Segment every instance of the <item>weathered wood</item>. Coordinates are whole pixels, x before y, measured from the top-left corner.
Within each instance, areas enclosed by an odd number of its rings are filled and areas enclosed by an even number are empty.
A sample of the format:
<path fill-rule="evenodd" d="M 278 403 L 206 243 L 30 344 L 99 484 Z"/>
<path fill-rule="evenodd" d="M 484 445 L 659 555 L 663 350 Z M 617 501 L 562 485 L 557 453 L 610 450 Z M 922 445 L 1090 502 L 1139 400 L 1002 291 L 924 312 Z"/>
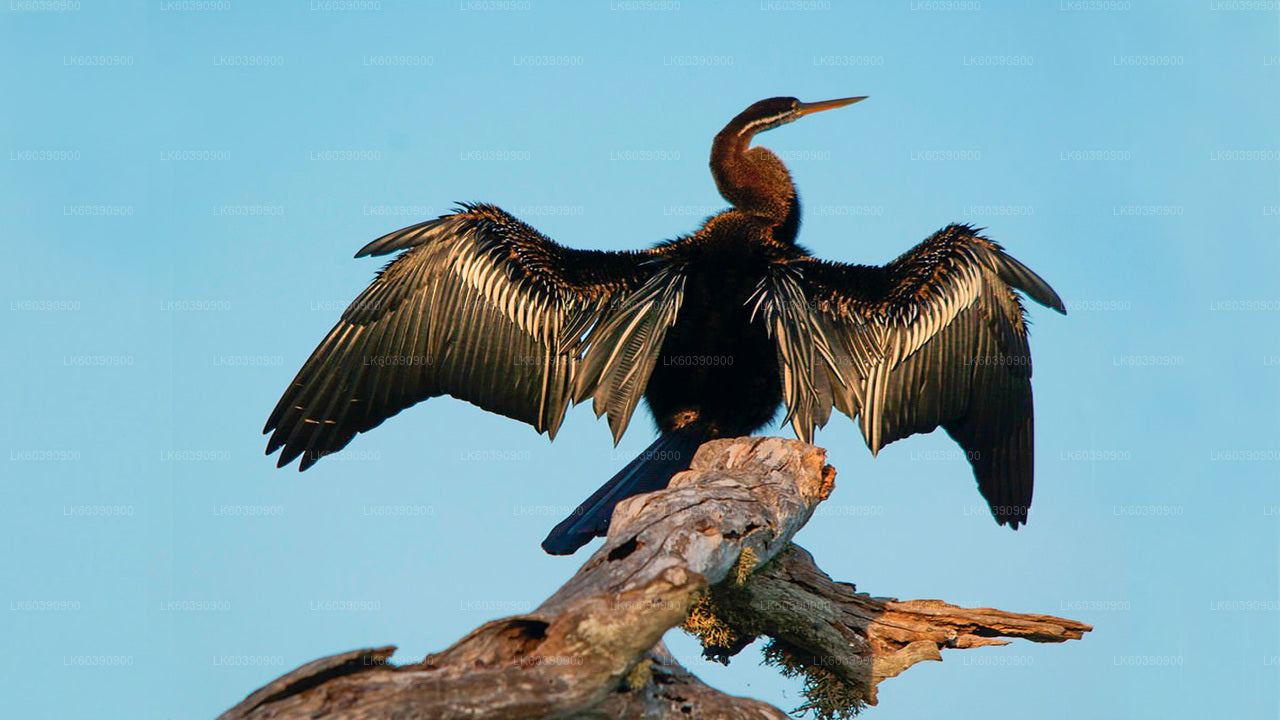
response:
<path fill-rule="evenodd" d="M 907 603 L 870 598 L 823 575 L 805 552 L 788 543 L 831 491 L 834 471 L 824 465 L 825 451 L 796 441 L 746 438 L 710 442 L 699 449 L 690 470 L 676 476 L 667 490 L 630 498 L 616 507 L 607 540 L 565 584 L 532 613 L 487 622 L 450 647 L 413 664 L 396 667 L 385 662 L 393 648 L 354 651 L 309 663 L 258 691 L 222 716 L 222 720 L 325 717 L 355 720 L 369 718 L 786 718 L 780 710 L 755 700 L 729 696 L 703 684 L 675 661 L 660 642 L 665 631 L 702 616 L 710 649 L 727 657 L 759 633 L 775 637 L 771 656 L 789 673 L 804 672 L 812 682 L 816 668 L 824 669 L 819 690 L 853 699 L 843 709 L 874 701 L 874 684 L 923 659 L 936 659 L 939 647 L 971 647 L 995 643 L 992 633 L 1041 641 L 1066 639 L 1062 632 L 1083 632 L 1088 627 L 1043 616 L 1023 616 L 991 610 L 965 611 L 933 600 Z M 843 706 L 837 703 L 813 708 L 833 714 Z"/>
<path fill-rule="evenodd" d="M 395 645 L 385 647 L 357 650 L 324 657 L 306 664 L 275 680 L 251 694 L 243 701 L 220 717 L 224 718 L 247 716 L 259 707 L 300 693 L 308 689 L 341 676 L 354 674 L 383 665 L 395 650 Z"/>
<path fill-rule="evenodd" d="M 988 608 L 966 609 L 937 600 L 900 601 L 857 592 L 853 584 L 833 581 L 803 548 L 791 545 L 740 585 L 726 584 L 717 587 L 703 608 L 702 623 L 689 628 L 704 640 L 704 651 L 709 657 L 723 661 L 762 634 L 774 639 L 764 655 L 791 675 L 802 675 L 806 681 L 809 708 L 831 716 L 876 703 L 876 685 L 919 662 L 929 660 L 941 661 L 941 649 L 961 649 L 1010 644 L 1005 638 L 1019 638 L 1036 642 L 1060 642 L 1080 638 L 1093 628 L 1080 622 L 1044 615 L 1017 614 Z"/>

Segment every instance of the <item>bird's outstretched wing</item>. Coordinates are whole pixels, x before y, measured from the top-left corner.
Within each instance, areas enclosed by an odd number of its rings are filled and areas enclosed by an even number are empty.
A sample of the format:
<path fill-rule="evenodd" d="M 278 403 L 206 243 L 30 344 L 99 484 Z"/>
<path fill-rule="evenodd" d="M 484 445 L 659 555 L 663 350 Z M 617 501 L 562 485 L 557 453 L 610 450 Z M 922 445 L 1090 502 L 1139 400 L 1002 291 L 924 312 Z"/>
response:
<path fill-rule="evenodd" d="M 611 252 L 573 250 L 560 246 L 497 207 L 466 204 L 454 213 L 391 233 L 365 246 L 355 257 L 404 251 L 357 297 L 299 371 L 266 422 L 268 454 L 282 448 L 279 467 L 301 456 L 302 470 L 403 409 L 429 397 L 447 394 L 528 424 L 554 436 L 570 403 L 594 395 L 598 414 L 607 411 L 618 435 L 634 409 L 680 301 L 684 277 L 663 262 L 661 251 Z M 656 297 L 664 303 L 656 312 L 645 299 Z"/>
<path fill-rule="evenodd" d="M 808 442 L 815 428 L 825 425 L 833 407 L 858 420 L 865 439 L 873 453 L 892 441 L 942 426 L 962 446 L 997 522 L 1015 527 L 1026 521 L 1033 485 L 1033 424 L 1030 356 L 1022 305 L 1014 289 L 1064 314 L 1063 302 L 1046 282 L 969 226 L 953 225 L 943 229 L 885 267 L 852 266 L 805 257 L 774 265 L 755 296 L 756 308 L 777 343 L 786 405 L 797 436 Z"/>

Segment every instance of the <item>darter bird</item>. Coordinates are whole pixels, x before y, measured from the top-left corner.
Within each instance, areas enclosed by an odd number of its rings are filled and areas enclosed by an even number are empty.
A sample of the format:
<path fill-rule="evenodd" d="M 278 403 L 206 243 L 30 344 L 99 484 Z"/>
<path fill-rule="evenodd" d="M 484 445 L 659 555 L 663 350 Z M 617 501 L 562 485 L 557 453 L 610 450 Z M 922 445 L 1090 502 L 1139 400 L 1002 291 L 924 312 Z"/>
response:
<path fill-rule="evenodd" d="M 883 268 L 818 260 L 796 244 L 801 206 L 788 170 L 774 152 L 750 145 L 756 135 L 813 113 L 850 105 L 862 96 L 810 103 L 779 96 L 754 103 L 724 126 L 713 142 L 709 166 L 719 191 L 732 207 L 709 218 L 698 231 L 642 251 L 614 252 L 567 249 L 492 204 L 464 204 L 450 214 L 393 232 L 364 246 L 355 257 L 400 253 L 351 304 L 291 382 L 266 423 L 268 454 L 280 449 L 279 467 L 299 458 L 301 471 L 402 410 L 427 398 L 446 394 L 528 424 L 554 438 L 569 405 L 591 398 L 596 415 L 606 415 L 616 445 L 642 397 L 658 426 L 659 438 L 553 529 L 542 545 L 549 554 L 568 554 L 607 530 L 614 505 L 625 497 L 664 488 L 674 474 L 687 468 L 697 447 L 710 439 L 748 435 L 768 425 L 782 406 L 798 438 L 809 443 L 834 409 L 856 419 L 872 453 L 897 439 L 943 427 L 963 449 L 996 521 L 1016 528 L 1026 521 L 1033 489 L 1033 420 L 1030 355 L 1020 293 L 1063 314 L 1063 302 L 1046 282 L 973 227 L 950 224 Z"/>

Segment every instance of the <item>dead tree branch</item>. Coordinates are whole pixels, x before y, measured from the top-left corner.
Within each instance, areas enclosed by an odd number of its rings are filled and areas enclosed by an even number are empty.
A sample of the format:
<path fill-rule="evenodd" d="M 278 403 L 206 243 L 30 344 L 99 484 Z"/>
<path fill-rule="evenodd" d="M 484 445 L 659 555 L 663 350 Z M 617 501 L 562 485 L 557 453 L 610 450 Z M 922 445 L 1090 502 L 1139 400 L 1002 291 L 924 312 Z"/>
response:
<path fill-rule="evenodd" d="M 700 449 L 690 470 L 677 476 L 666 490 L 630 498 L 617 506 L 606 542 L 569 581 L 532 613 L 487 622 L 446 650 L 409 665 L 390 666 L 391 647 L 348 652 L 312 662 L 261 688 L 222 716 L 222 720 L 323 717 L 356 720 L 368 718 L 787 718 L 784 712 L 756 700 L 729 696 L 703 684 L 675 661 L 660 642 L 665 631 L 682 624 L 700 636 L 709 655 L 726 660 L 760 634 L 774 638 L 766 655 L 788 674 L 804 673 L 809 702 L 805 708 L 830 717 L 846 715 L 875 702 L 875 684 L 922 660 L 940 659 L 939 650 L 1005 643 L 997 635 L 1051 643 L 1080 637 L 1089 626 L 1045 616 L 957 608 L 939 601 L 900 602 L 856 593 L 851 585 L 834 582 L 814 565 L 808 553 L 788 543 L 833 487 L 834 471 L 824 465 L 825 451 L 796 441 L 744 438 L 710 442 Z"/>

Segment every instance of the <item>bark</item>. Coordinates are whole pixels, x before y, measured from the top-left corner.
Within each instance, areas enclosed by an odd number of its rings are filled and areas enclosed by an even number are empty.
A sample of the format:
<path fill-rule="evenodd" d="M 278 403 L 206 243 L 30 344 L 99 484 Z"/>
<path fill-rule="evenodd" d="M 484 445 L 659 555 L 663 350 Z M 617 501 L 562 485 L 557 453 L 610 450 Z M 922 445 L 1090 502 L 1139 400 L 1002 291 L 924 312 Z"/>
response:
<path fill-rule="evenodd" d="M 668 489 L 624 500 L 615 511 L 607 540 L 567 583 L 531 613 L 487 622 L 447 649 L 410 665 L 389 665 L 392 647 L 353 651 L 311 662 L 257 691 L 222 716 L 223 720 L 320 717 L 333 718 L 787 718 L 784 712 L 756 700 L 731 696 L 704 685 L 671 657 L 660 640 L 668 629 L 682 625 L 702 638 L 707 654 L 725 660 L 760 634 L 774 638 L 767 655 L 788 674 L 805 674 L 809 710 L 830 718 L 849 714 L 874 700 L 875 684 L 924 659 L 939 659 L 939 648 L 961 648 L 1003 643 L 995 635 L 1053 642 L 1079 637 L 1089 626 L 1045 616 L 962 609 L 936 601 L 897 602 L 856 593 L 851 585 L 833 582 L 790 540 L 832 490 L 834 471 L 824 464 L 825 450 L 775 437 L 712 441 L 700 448 L 689 471 L 676 476 Z"/>

